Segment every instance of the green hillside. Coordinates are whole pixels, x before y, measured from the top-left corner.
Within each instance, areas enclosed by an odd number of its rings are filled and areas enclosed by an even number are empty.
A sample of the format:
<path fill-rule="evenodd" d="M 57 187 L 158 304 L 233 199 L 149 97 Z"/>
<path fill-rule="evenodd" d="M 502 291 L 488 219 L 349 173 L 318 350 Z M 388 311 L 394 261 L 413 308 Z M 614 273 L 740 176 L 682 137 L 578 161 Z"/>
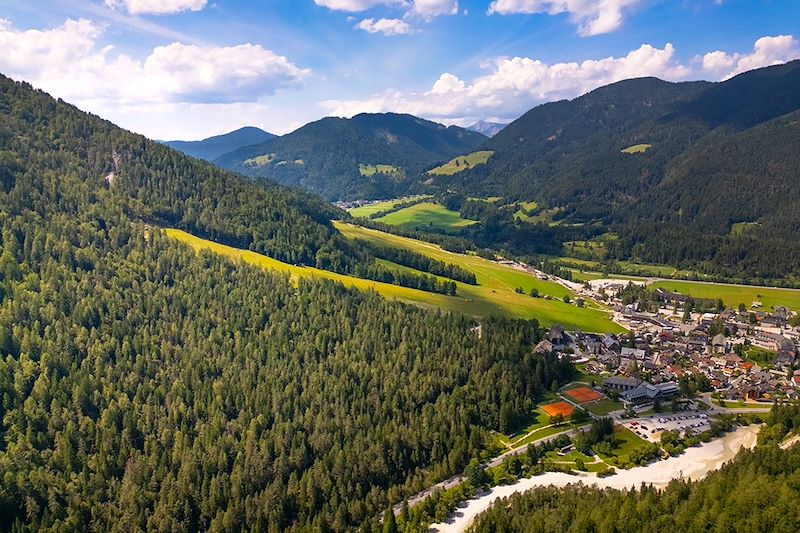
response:
<path fill-rule="evenodd" d="M 254 146 L 243 148 L 222 156 L 215 160 L 215 164 L 252 176 L 270 178 L 280 183 L 300 187 L 319 194 L 331 200 L 386 198 L 401 196 L 417 183 L 414 178 L 436 163 L 474 150 L 488 138 L 481 134 L 454 126 L 448 127 L 409 115 L 388 113 L 384 114 L 359 114 L 350 119 L 328 117 L 306 125 L 291 133 Z M 249 165 L 244 162 L 272 153 L 275 158 L 263 165 Z M 284 161 L 290 162 L 303 159 L 304 165 L 279 164 Z"/>
<path fill-rule="evenodd" d="M 322 523 L 338 530 L 353 530 L 419 489 L 463 470 L 471 458 L 487 453 L 492 430 L 520 421 L 553 383 L 569 382 L 575 370 L 566 361 L 531 354 L 542 333 L 536 321 L 485 319 L 482 338 L 470 332 L 476 320 L 460 314 L 433 313 L 312 276 L 292 283 L 289 274 L 193 250 L 157 229 L 166 224 L 246 252 L 270 264 L 303 271 L 318 262 L 341 266 L 363 259 L 365 251 L 333 229 L 329 218 L 338 212 L 322 201 L 269 183 L 259 185 L 131 133 L 23 84 L 0 77 L 0 480 L 0 531 L 159 531 L 316 530 Z"/>
<path fill-rule="evenodd" d="M 800 278 L 800 242 L 796 238 L 796 213 L 800 200 L 796 179 L 800 151 L 795 149 L 800 141 L 800 60 L 746 72 L 721 83 L 671 83 L 652 78 L 632 79 L 602 87 L 573 100 L 548 103 L 532 109 L 486 142 L 480 149 L 495 151 L 486 164 L 448 176 L 438 176 L 441 185 L 471 196 L 497 195 L 535 200 L 542 209 L 558 209 L 559 226 L 585 224 L 583 232 L 573 231 L 571 241 L 586 240 L 611 231 L 620 237 L 608 250 L 609 258 L 696 268 L 709 275 L 746 278 L 755 282 L 762 278 Z M 474 238 L 525 253 L 532 253 L 528 237 L 509 231 Z M 562 228 L 549 231 L 549 247 L 558 248 L 568 234 Z M 517 217 L 524 222 L 538 222 L 523 213 Z M 743 223 L 751 223 L 746 232 L 734 230 Z M 510 226 L 514 222 L 506 219 L 498 223 Z"/>

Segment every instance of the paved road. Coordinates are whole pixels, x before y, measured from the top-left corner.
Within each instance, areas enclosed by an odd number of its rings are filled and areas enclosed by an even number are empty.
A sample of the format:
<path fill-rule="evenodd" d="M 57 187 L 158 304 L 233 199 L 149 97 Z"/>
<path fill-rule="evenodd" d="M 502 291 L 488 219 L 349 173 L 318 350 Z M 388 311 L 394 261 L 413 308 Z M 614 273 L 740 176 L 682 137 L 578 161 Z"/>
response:
<path fill-rule="evenodd" d="M 517 448 L 508 451 L 481 465 L 485 468 L 490 468 L 498 466 L 508 457 L 513 454 L 521 454 L 527 451 L 528 447 L 532 445 L 550 441 L 556 438 L 564 435 L 571 436 L 585 428 L 583 427 L 566 429 L 561 432 L 538 439 Z M 438 483 L 424 490 L 408 499 L 408 506 L 411 507 L 420 503 L 438 489 L 447 490 L 454 487 L 463 481 L 464 477 L 460 474 Z M 399 504 L 393 507 L 395 514 L 399 514 L 403 505 Z"/>

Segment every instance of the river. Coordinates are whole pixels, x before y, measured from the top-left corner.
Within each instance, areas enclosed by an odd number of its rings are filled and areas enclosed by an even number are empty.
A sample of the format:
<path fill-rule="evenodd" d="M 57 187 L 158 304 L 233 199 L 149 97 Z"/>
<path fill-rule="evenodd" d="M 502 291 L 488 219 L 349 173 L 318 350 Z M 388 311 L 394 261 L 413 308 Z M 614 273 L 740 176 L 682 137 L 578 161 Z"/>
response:
<path fill-rule="evenodd" d="M 599 487 L 620 489 L 637 488 L 644 482 L 660 488 L 667 485 L 671 480 L 679 478 L 697 480 L 731 460 L 743 448 L 752 449 L 755 445 L 759 427 L 755 426 L 742 427 L 716 440 L 688 449 L 682 455 L 659 461 L 643 467 L 636 467 L 629 470 L 618 470 L 616 475 L 604 478 L 598 478 L 588 474 L 578 476 L 557 472 L 549 472 L 542 475 L 524 479 L 510 485 L 499 486 L 473 499 L 463 503 L 450 518 L 448 522 L 431 525 L 431 530 L 443 533 L 460 533 L 470 525 L 476 516 L 488 508 L 498 499 L 539 486 L 550 486 L 561 487 L 571 484 L 582 483 Z"/>

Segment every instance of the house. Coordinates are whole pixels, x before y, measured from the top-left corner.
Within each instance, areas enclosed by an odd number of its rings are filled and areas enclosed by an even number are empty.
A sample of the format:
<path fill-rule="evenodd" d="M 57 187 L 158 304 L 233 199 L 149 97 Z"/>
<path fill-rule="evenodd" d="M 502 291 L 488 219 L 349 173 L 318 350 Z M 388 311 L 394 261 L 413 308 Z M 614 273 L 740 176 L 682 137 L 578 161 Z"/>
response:
<path fill-rule="evenodd" d="M 548 340 L 544 340 L 539 342 L 534 349 L 534 353 L 545 354 L 552 353 L 554 348 L 553 344 Z"/>
<path fill-rule="evenodd" d="M 642 383 L 641 379 L 630 377 L 623 377 L 615 376 L 605 380 L 603 386 L 606 390 L 621 391 L 628 391 L 639 387 Z"/>
<path fill-rule="evenodd" d="M 644 360 L 646 353 L 643 349 L 635 348 L 621 347 L 621 357 L 632 359 L 639 360 L 639 361 Z"/>
<path fill-rule="evenodd" d="M 661 401 L 670 400 L 680 395 L 680 387 L 674 382 L 667 382 L 658 384 L 643 383 L 637 388 L 624 392 L 621 396 L 624 406 L 629 407 L 643 405 L 657 401 Z"/>
<path fill-rule="evenodd" d="M 727 338 L 722 333 L 715 335 L 712 339 L 712 349 L 713 353 L 725 353 L 727 350 L 727 343 L 728 345 Z"/>

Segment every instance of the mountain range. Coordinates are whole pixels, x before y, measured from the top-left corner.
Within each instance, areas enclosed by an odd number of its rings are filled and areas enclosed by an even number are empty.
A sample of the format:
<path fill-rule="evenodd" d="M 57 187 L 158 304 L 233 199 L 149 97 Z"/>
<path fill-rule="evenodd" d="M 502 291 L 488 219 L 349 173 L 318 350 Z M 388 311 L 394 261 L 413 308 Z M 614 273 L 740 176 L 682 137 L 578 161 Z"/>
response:
<path fill-rule="evenodd" d="M 221 135 L 214 136 L 198 141 L 184 141 L 176 140 L 163 142 L 165 144 L 190 156 L 208 161 L 212 161 L 223 155 L 245 146 L 259 144 L 276 136 L 259 128 L 247 126 Z"/>
<path fill-rule="evenodd" d="M 404 193 L 413 186 L 419 185 L 416 178 L 423 172 L 458 155 L 472 151 L 487 140 L 486 136 L 460 127 L 443 125 L 406 114 L 359 114 L 349 119 L 329 117 L 308 124 L 291 133 L 251 146 L 246 146 L 217 158 L 214 162 L 219 166 L 251 176 L 268 178 L 285 185 L 298 186 L 331 200 L 368 198 L 385 198 Z"/>
<path fill-rule="evenodd" d="M 713 265 L 728 273 L 746 271 L 753 277 L 780 277 L 789 271 L 799 273 L 800 250 L 796 242 L 796 214 L 800 196 L 800 61 L 749 71 L 720 83 L 700 82 L 672 83 L 653 78 L 625 80 L 593 91 L 573 100 L 548 103 L 530 110 L 480 147 L 494 152 L 488 163 L 448 176 L 436 176 L 433 185 L 436 189 L 455 189 L 469 196 L 503 196 L 506 201 L 533 200 L 543 209 L 555 210 L 554 222 L 587 225 L 609 233 L 607 243 L 611 257 L 669 264 Z"/>
<path fill-rule="evenodd" d="M 501 123 L 489 122 L 481 120 L 467 127 L 466 129 L 480 133 L 488 137 L 493 137 L 505 128 L 506 124 Z"/>

